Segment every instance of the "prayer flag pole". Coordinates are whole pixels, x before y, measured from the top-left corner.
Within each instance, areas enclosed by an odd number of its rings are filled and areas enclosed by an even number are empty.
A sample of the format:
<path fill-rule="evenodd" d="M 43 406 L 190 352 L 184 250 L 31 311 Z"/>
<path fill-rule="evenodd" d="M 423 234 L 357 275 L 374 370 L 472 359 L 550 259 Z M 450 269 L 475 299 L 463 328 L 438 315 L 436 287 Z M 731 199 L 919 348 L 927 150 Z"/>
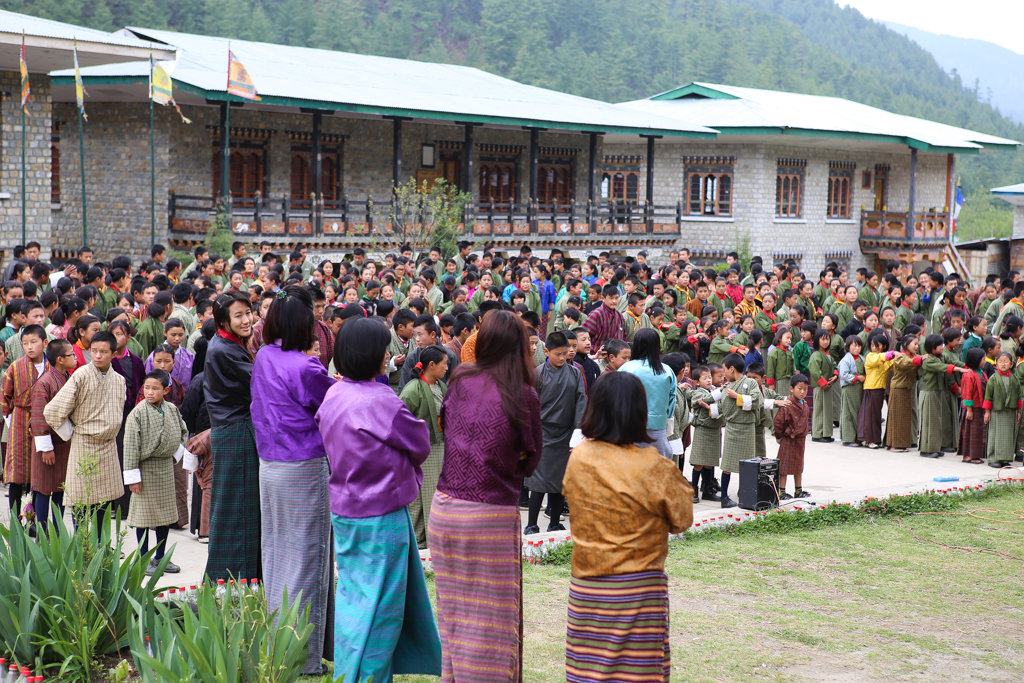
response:
<path fill-rule="evenodd" d="M 149 107 L 150 111 L 151 174 L 151 247 L 155 245 L 155 145 L 154 122 L 153 75 L 153 58 L 151 52 L 150 57 L 150 67 L 149 71 L 150 79 Z"/>
<path fill-rule="evenodd" d="M 22 221 L 21 244 L 24 245 L 27 241 L 27 205 L 26 182 L 26 122 L 27 106 L 30 99 L 30 90 L 25 51 L 25 34 L 23 29 L 23 37 L 20 56 L 21 88 L 21 215 Z"/>
<path fill-rule="evenodd" d="M 84 87 L 81 79 L 77 55 L 77 40 L 74 45 L 74 58 L 76 86 L 77 114 L 79 136 L 80 170 L 82 192 L 83 246 L 88 246 L 87 215 L 87 204 L 84 157 L 83 121 L 84 115 Z"/>

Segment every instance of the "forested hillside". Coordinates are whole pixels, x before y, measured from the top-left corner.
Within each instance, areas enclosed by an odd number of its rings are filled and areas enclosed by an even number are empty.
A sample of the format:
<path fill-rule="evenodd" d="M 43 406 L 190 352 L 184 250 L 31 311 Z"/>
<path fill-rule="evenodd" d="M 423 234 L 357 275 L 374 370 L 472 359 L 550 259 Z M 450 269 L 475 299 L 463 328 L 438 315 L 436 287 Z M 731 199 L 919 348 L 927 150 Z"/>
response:
<path fill-rule="evenodd" d="M 1001 116 L 973 90 L 942 71 L 930 54 L 913 42 L 849 8 L 841 8 L 826 0 L 487 0 L 0 0 L 0 7 L 108 30 L 124 26 L 154 27 L 246 39 L 470 65 L 533 84 L 614 102 L 640 98 L 695 80 L 844 97 L 897 112 L 923 117 L 1024 141 L 1024 128 Z M 960 227 L 985 232 L 1008 232 L 1010 212 L 987 197 L 989 187 L 1024 181 L 1024 153 L 997 153 L 959 159 L 958 167 L 969 202 Z"/>

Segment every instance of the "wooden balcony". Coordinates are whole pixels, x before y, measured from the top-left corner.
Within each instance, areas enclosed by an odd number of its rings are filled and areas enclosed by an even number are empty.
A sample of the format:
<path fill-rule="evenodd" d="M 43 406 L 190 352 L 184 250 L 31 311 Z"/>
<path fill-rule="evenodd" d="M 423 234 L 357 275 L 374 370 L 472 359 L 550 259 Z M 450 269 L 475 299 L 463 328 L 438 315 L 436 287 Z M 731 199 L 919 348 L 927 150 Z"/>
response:
<path fill-rule="evenodd" d="M 681 204 L 669 206 L 626 204 L 605 202 L 595 205 L 588 203 L 548 204 L 528 203 L 488 203 L 467 205 L 460 228 L 467 239 L 475 241 L 574 244 L 622 242 L 654 246 L 671 244 L 679 237 L 683 216 Z M 233 199 L 229 208 L 231 230 L 242 240 L 265 240 L 282 245 L 301 242 L 316 245 L 374 246 L 401 240 L 402 230 L 381 218 L 392 214 L 387 203 L 375 203 L 371 197 L 364 201 L 337 200 Z M 171 194 L 168 206 L 169 212 L 168 228 L 172 240 L 185 244 L 202 240 L 216 216 L 216 202 L 212 197 Z M 407 216 L 406 227 L 422 222 L 423 217 Z"/>
<path fill-rule="evenodd" d="M 876 255 L 882 258 L 901 260 L 929 259 L 933 261 L 949 242 L 950 236 L 950 215 L 948 211 L 933 208 L 926 211 L 914 213 L 912 225 L 907 212 L 871 211 L 862 208 L 860 219 L 860 232 L 859 243 L 863 252 Z"/>

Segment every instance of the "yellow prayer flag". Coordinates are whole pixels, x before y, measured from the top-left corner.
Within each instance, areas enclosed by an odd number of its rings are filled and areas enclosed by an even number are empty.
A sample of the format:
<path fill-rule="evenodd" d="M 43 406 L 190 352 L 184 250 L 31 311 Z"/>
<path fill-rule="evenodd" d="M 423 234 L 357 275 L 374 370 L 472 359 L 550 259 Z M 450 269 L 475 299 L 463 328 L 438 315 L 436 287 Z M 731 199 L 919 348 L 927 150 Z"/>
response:
<path fill-rule="evenodd" d="M 260 100 L 256 92 L 255 86 L 247 70 L 237 59 L 229 48 L 229 67 L 227 89 L 228 94 L 237 96 L 251 100 Z"/>
<path fill-rule="evenodd" d="M 77 52 L 77 40 L 74 43 L 74 56 L 75 78 L 76 102 L 81 114 L 82 118 L 87 121 L 87 116 L 84 107 L 84 97 L 87 95 L 81 78 Z"/>
<path fill-rule="evenodd" d="M 25 36 L 23 32 L 23 39 L 21 47 L 20 59 L 21 87 L 21 107 L 27 115 L 27 106 L 31 99 L 31 95 L 28 72 L 25 54 Z"/>
<path fill-rule="evenodd" d="M 184 123 L 191 123 L 191 120 L 184 116 L 173 97 L 173 85 L 170 77 L 164 69 L 160 65 L 153 64 L 151 75 L 150 90 L 150 97 L 154 102 L 165 106 L 169 104 L 172 104 L 181 117 Z"/>

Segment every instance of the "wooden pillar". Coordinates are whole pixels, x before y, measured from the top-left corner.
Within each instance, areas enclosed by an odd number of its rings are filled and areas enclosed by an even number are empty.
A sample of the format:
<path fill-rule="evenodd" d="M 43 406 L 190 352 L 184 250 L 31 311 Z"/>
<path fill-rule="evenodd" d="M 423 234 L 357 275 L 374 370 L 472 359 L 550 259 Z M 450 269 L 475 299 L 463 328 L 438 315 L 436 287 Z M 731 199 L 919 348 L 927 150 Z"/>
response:
<path fill-rule="evenodd" d="M 592 132 L 589 135 L 588 187 L 588 198 L 593 205 L 598 201 L 597 190 L 597 149 L 598 133 Z"/>
<path fill-rule="evenodd" d="M 314 197 L 311 203 L 311 221 L 314 234 L 322 234 L 323 222 L 323 204 L 322 147 L 322 112 L 314 110 L 313 115 L 312 148 L 312 158 L 313 162 L 312 175 Z"/>
<path fill-rule="evenodd" d="M 474 124 L 467 122 L 464 126 L 464 142 L 462 156 L 461 172 L 462 177 L 461 190 L 472 194 L 473 186 L 474 167 L 473 160 L 474 145 L 473 138 L 473 132 Z"/>
<path fill-rule="evenodd" d="M 909 195 L 908 218 L 907 230 L 906 234 L 908 238 L 912 238 L 914 233 L 915 227 L 914 215 L 915 207 L 916 182 L 917 166 L 917 150 L 912 148 L 911 151 Z"/>
<path fill-rule="evenodd" d="M 530 131 L 530 153 L 529 184 L 529 197 L 531 201 L 536 200 L 538 189 L 538 177 L 539 135 L 540 129 L 532 128 Z"/>
<path fill-rule="evenodd" d="M 320 200 L 323 196 L 322 157 L 322 111 L 313 111 L 312 132 L 312 148 L 313 166 L 312 170 L 313 190 L 316 200 Z"/>
<path fill-rule="evenodd" d="M 654 201 L 654 163 L 655 139 L 662 136 L 646 135 L 647 143 L 646 181 L 646 201 L 648 205 L 653 205 Z"/>
<path fill-rule="evenodd" d="M 403 119 L 396 117 L 393 121 L 393 182 L 395 189 L 401 184 L 402 178 L 402 123 Z M 392 194 L 396 191 L 392 188 Z"/>
<path fill-rule="evenodd" d="M 230 118 L 229 111 L 230 107 L 229 102 L 225 101 L 221 103 L 221 127 L 222 131 L 221 140 L 221 168 L 220 191 L 220 197 L 226 197 L 230 195 L 229 186 L 230 148 L 230 134 L 229 130 Z"/>

